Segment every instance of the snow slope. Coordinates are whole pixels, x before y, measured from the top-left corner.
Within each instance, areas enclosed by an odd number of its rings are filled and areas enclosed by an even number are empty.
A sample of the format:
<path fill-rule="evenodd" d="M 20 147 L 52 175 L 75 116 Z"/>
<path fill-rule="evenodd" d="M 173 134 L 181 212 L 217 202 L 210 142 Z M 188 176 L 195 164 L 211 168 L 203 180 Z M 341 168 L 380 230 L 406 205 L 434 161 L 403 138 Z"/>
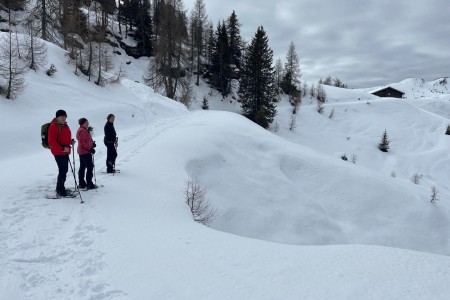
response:
<path fill-rule="evenodd" d="M 448 121 L 444 115 L 432 110 L 428 103 L 376 98 L 359 91 L 326 89 L 330 99 L 324 115 L 317 114 L 313 103 L 304 102 L 298 116 L 298 126 L 293 132 L 287 129 L 291 109 L 284 99 L 279 105 L 279 129 L 275 134 L 261 128 L 235 113 L 215 111 L 189 111 L 180 104 L 156 94 L 149 88 L 126 78 L 120 84 L 102 88 L 73 75 L 60 49 L 49 45 L 49 63 L 54 63 L 58 71 L 52 79 L 42 71 L 28 74 L 26 91 L 15 101 L 0 100 L 0 117 L 5 125 L 0 128 L 2 144 L 0 148 L 0 299 L 378 299 L 447 299 L 449 293 L 450 267 L 448 187 L 448 140 L 441 129 Z M 57 109 L 66 109 L 72 133 L 76 131 L 78 118 L 87 117 L 94 128 L 94 137 L 98 145 L 95 157 L 97 183 L 105 186 L 98 190 L 81 193 L 86 204 L 80 205 L 78 199 L 47 200 L 44 195 L 53 190 L 56 177 L 56 165 L 50 153 L 39 145 L 38 133 L 41 124 L 50 120 Z M 206 197 L 218 212 L 210 229 L 194 222 L 184 199 L 184 185 L 188 175 L 197 178 L 206 191 Z M 115 113 L 119 142 L 117 165 L 123 172 L 114 176 L 103 174 L 106 149 L 102 145 L 102 128 L 108 113 Z M 376 149 L 376 143 L 386 127 L 392 140 L 392 151 L 384 154 Z M 440 189 L 442 200 L 435 206 L 429 202 L 429 187 L 432 183 Z M 415 185 L 409 181 L 410 172 L 423 172 L 423 184 Z M 341 161 L 342 152 L 358 154 L 357 164 Z M 237 105 L 219 100 L 213 104 L 224 108 Z M 332 106 L 336 111 L 334 119 L 327 118 Z M 198 93 L 208 94 L 210 90 L 204 85 Z M 73 180 L 68 173 L 67 187 L 73 186 Z M 389 176 L 393 169 L 397 174 L 396 179 Z"/>

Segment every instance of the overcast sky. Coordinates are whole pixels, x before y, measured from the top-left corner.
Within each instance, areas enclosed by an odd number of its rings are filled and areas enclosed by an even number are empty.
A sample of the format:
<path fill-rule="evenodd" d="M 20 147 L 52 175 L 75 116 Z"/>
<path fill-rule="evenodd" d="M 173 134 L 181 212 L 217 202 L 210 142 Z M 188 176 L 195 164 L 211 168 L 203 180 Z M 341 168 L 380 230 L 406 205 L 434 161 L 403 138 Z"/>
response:
<path fill-rule="evenodd" d="M 250 41 L 259 26 L 263 26 L 268 35 L 270 46 L 274 52 L 274 62 L 279 56 L 284 62 L 287 49 L 291 41 L 294 42 L 300 61 L 302 72 L 302 79 L 316 81 L 329 75 L 340 78 L 352 88 L 378 86 L 400 81 L 407 78 L 421 78 L 427 81 L 450 75 L 450 1 L 443 0 L 283 0 L 204 0 L 209 18 L 213 21 L 215 28 L 219 20 L 227 19 L 234 9 L 241 24 L 241 35 L 246 41 Z M 185 8 L 191 10 L 195 0 L 184 0 Z"/>

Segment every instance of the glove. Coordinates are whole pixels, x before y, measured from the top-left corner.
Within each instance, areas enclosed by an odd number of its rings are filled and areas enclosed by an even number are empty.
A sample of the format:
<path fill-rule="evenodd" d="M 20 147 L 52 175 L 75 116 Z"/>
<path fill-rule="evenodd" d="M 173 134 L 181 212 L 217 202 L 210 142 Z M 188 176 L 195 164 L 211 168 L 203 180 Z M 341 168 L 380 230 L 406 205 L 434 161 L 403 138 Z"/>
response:
<path fill-rule="evenodd" d="M 91 148 L 90 151 L 91 154 L 95 154 L 95 152 L 96 152 L 94 148 Z"/>
<path fill-rule="evenodd" d="M 96 143 L 97 142 L 93 141 L 93 145 L 92 148 L 95 148 L 96 147 Z"/>

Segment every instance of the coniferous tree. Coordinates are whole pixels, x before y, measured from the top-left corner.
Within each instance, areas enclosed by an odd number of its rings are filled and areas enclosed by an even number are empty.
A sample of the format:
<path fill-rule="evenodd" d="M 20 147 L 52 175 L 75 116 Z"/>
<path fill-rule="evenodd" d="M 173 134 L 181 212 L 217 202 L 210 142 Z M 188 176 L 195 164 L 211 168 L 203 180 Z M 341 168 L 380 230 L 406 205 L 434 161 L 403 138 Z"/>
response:
<path fill-rule="evenodd" d="M 229 61 L 230 65 L 234 65 L 236 69 L 233 73 L 233 77 L 238 78 L 239 76 L 238 72 L 241 68 L 241 60 L 242 54 L 243 42 L 242 38 L 240 34 L 240 27 L 241 25 L 234 10 L 228 19 L 226 24 L 227 28 L 227 32 L 229 39 L 229 49 L 230 59 Z"/>
<path fill-rule="evenodd" d="M 446 133 L 446 135 L 450 135 L 450 125 L 448 125 L 446 131 L 445 135 Z"/>
<path fill-rule="evenodd" d="M 225 24 L 223 22 L 218 24 L 217 29 L 215 35 L 214 47 L 212 57 L 212 62 L 210 71 L 211 75 L 211 84 L 215 87 L 221 92 L 223 96 L 227 96 L 230 91 L 230 80 L 231 76 L 230 59 L 230 50 L 228 36 Z"/>
<path fill-rule="evenodd" d="M 121 0 L 120 14 L 119 18 L 121 19 L 121 24 L 122 22 L 125 26 L 125 34 L 128 35 L 128 32 L 131 30 L 134 19 L 138 14 L 138 6 L 137 1 L 140 1 L 138 0 Z"/>
<path fill-rule="evenodd" d="M 205 96 L 204 95 L 202 102 L 202 106 L 200 107 L 204 110 L 208 110 L 209 108 L 209 102 L 207 97 Z"/>
<path fill-rule="evenodd" d="M 0 0 L 0 3 L 4 8 L 14 10 L 23 10 L 27 1 L 28 0 Z"/>
<path fill-rule="evenodd" d="M 67 49 L 74 47 L 82 47 L 81 42 L 87 39 L 88 34 L 88 30 L 87 19 L 86 15 L 80 10 L 81 2 L 76 0 L 61 0 L 61 9 L 58 15 L 61 26 L 61 33 L 63 36 L 64 44 L 64 48 Z"/>
<path fill-rule="evenodd" d="M 388 152 L 389 148 L 389 144 L 390 142 L 388 138 L 387 131 L 386 129 L 383 134 L 382 138 L 379 144 L 378 145 L 379 150 L 381 150 L 383 152 Z"/>
<path fill-rule="evenodd" d="M 135 38 L 138 42 L 137 49 L 138 47 L 138 56 L 151 56 L 153 53 L 153 41 L 152 43 L 153 35 L 152 21 L 151 17 L 150 4 L 149 0 L 139 0 L 137 4 L 138 6 L 138 13 L 136 17 L 136 27 Z"/>
<path fill-rule="evenodd" d="M 244 62 L 241 73 L 241 78 L 239 90 L 239 95 L 242 111 L 244 115 L 264 128 L 268 128 L 273 121 L 276 114 L 276 96 L 277 94 L 275 80 L 275 76 L 272 64 L 273 56 L 273 52 L 269 47 L 267 35 L 262 26 L 260 26 L 246 51 Z"/>
<path fill-rule="evenodd" d="M 101 25 L 102 27 L 106 27 L 108 24 L 108 14 L 113 14 L 116 8 L 116 1 L 114 0 L 96 0 L 101 6 L 101 15 L 102 13 L 101 20 Z M 120 3 L 120 1 L 117 2 Z"/>

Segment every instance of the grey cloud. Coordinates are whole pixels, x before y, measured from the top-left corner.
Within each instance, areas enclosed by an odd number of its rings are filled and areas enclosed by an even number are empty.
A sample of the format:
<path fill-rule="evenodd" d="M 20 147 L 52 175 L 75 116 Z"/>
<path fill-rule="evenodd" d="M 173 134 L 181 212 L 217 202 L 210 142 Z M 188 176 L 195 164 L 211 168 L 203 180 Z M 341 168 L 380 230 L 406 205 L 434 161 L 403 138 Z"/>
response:
<path fill-rule="evenodd" d="M 261 0 L 231 1 L 205 0 L 207 12 L 214 22 L 226 19 L 234 9 L 242 25 L 241 33 L 246 40 L 251 40 L 259 25 L 263 25 L 268 35 L 270 44 L 275 58 L 279 57 L 284 60 L 288 45 L 293 41 L 300 58 L 302 70 L 302 79 L 316 81 L 329 75 L 339 77 L 351 87 L 366 87 L 382 85 L 412 77 L 422 78 L 429 81 L 437 77 L 450 75 L 450 40 L 448 36 L 450 29 L 449 7 L 446 0 L 365 0 L 344 0 L 338 1 L 316 0 L 304 0 L 300 1 L 286 0 L 269 1 Z M 192 7 L 194 0 L 185 1 L 187 8 Z"/>

